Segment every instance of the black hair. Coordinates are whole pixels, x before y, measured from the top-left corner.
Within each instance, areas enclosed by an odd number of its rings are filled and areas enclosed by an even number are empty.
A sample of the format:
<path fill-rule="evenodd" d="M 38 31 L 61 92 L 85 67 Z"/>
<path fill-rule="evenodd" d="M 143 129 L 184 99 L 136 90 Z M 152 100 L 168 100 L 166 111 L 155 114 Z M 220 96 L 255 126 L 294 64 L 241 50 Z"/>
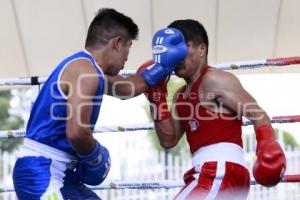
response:
<path fill-rule="evenodd" d="M 203 25 L 199 22 L 195 20 L 191 19 L 185 19 L 183 20 L 176 20 L 169 24 L 168 28 L 175 28 L 179 30 L 183 33 L 186 42 L 190 42 L 189 41 L 193 42 L 194 45 L 198 45 L 202 43 L 206 44 L 207 46 L 207 54 L 208 52 L 209 42 L 208 38 L 207 33 Z"/>
<path fill-rule="evenodd" d="M 125 37 L 128 39 L 137 39 L 139 31 L 138 27 L 131 18 L 113 9 L 109 8 L 101 8 L 97 13 L 90 25 L 88 31 L 87 37 L 86 39 L 85 46 L 92 46 L 96 44 L 104 44 L 111 39 L 119 35 Z"/>

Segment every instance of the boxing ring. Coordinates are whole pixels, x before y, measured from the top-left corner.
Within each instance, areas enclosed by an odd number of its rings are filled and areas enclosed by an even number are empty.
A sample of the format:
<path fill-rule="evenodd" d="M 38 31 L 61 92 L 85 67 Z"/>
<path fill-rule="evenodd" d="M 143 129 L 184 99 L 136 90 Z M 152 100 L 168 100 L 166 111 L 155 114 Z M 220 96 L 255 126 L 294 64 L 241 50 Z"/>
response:
<path fill-rule="evenodd" d="M 154 189 L 169 189 L 178 188 L 178 189 L 184 185 L 183 180 L 172 180 L 164 179 L 166 180 L 159 179 L 161 180 L 141 181 L 124 180 L 122 181 L 113 181 L 109 180 L 98 186 L 90 187 L 94 190 L 110 190 L 137 189 L 141 190 Z M 270 66 L 284 66 L 296 64 L 300 64 L 300 57 L 290 57 L 286 58 L 280 58 L 259 60 L 236 62 L 232 62 L 213 65 L 212 66 L 222 70 L 250 69 L 259 68 L 266 68 Z M 95 127 L 94 132 L 95 134 L 99 134 L 109 132 L 127 132 L 129 133 L 137 131 L 149 131 L 154 130 L 153 123 L 144 123 L 142 124 L 119 125 Z M 48 78 L 44 76 L 38 77 L 34 77 L 10 78 L 0 79 L 0 86 L 15 86 L 24 85 L 28 86 L 35 85 L 42 85 Z M 271 117 L 271 124 L 281 124 L 296 123 L 300 122 L 300 115 L 288 115 L 286 116 L 275 116 Z M 17 138 L 23 138 L 26 134 L 24 130 L 2 130 L 0 133 L 0 140 L 6 138 L 12 139 Z M 300 184 L 300 169 L 298 174 L 286 174 L 281 180 L 280 184 L 293 183 Z M 4 187 L 0 185 L 0 195 L 7 193 L 14 192 L 13 187 Z M 125 77 L 135 73 L 133 70 L 124 70 L 120 74 Z M 253 124 L 248 120 L 243 120 L 243 126 L 250 126 Z M 255 186 L 258 185 L 255 180 L 251 179 L 251 186 Z M 288 165 L 288 158 L 287 160 L 287 167 Z"/>

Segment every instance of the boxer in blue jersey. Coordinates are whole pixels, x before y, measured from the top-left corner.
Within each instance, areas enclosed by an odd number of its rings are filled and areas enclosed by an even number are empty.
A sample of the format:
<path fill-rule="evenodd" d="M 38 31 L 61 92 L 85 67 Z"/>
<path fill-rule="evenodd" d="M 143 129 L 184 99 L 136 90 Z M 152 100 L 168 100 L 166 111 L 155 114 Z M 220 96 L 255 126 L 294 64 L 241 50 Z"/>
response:
<path fill-rule="evenodd" d="M 164 52 L 154 51 L 155 56 L 162 58 L 140 74 L 125 78 L 118 75 L 119 71 L 123 68 L 128 56 L 132 41 L 138 37 L 138 28 L 131 18 L 113 9 L 105 8 L 99 10 L 89 27 L 84 50 L 78 52 L 66 58 L 56 67 L 43 86 L 33 106 L 27 126 L 26 135 L 22 149 L 22 155 L 17 159 L 13 172 L 13 181 L 17 196 L 21 200 L 36 200 L 40 199 L 55 200 L 59 199 L 82 200 L 95 200 L 101 199 L 90 189 L 85 185 L 98 185 L 104 181 L 110 169 L 110 158 L 109 151 L 94 138 L 92 133 L 100 111 L 103 95 L 105 94 L 128 98 L 138 95 L 147 90 L 150 86 L 154 86 L 171 74 L 175 67 L 175 64 L 183 60 L 187 53 L 184 38 L 179 30 L 160 30 L 153 40 L 153 46 L 158 45 L 155 41 L 161 38 L 159 45 L 165 47 Z"/>

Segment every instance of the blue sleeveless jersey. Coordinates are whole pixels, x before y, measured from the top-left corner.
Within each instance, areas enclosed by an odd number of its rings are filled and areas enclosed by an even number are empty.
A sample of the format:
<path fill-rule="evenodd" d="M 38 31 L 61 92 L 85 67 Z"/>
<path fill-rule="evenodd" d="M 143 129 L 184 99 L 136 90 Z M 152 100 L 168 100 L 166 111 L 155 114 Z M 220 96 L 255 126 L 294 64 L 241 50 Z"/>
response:
<path fill-rule="evenodd" d="M 26 137 L 41 143 L 74 155 L 75 153 L 72 149 L 67 139 L 66 132 L 67 106 L 66 107 L 67 99 L 59 85 L 60 78 L 64 69 L 71 62 L 78 59 L 86 59 L 94 66 L 98 73 L 99 79 L 99 83 L 95 97 L 93 99 L 93 106 L 90 120 L 91 130 L 93 130 L 98 117 L 103 97 L 105 80 L 104 82 L 104 75 L 100 67 L 96 63 L 92 56 L 87 51 L 83 50 L 78 52 L 62 61 L 51 74 L 42 88 L 33 106 L 27 126 L 26 131 Z"/>

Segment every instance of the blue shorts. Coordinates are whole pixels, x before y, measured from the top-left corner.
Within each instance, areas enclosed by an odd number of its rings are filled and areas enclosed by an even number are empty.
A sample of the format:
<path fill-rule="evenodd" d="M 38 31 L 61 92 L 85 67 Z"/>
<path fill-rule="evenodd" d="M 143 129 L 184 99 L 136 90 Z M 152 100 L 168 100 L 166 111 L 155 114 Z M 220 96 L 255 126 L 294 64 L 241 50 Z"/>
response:
<path fill-rule="evenodd" d="M 74 170 L 77 162 L 75 158 L 60 151 L 26 138 L 23 147 L 23 155 L 16 161 L 13 172 L 13 181 L 16 193 L 19 200 L 38 200 L 42 199 L 51 200 L 65 200 L 69 199 L 76 200 L 101 200 L 93 191 L 82 183 Z"/>

